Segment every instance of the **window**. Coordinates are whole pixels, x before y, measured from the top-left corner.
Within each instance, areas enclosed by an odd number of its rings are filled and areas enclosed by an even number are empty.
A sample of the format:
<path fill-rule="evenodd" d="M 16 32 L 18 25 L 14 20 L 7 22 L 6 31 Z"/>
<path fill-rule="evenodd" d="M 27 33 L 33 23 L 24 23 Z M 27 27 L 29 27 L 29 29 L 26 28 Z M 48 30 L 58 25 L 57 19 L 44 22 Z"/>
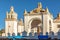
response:
<path fill-rule="evenodd" d="M 60 25 L 58 25 L 58 28 L 60 28 Z"/>
<path fill-rule="evenodd" d="M 49 26 L 51 26 L 51 21 L 49 21 Z"/>

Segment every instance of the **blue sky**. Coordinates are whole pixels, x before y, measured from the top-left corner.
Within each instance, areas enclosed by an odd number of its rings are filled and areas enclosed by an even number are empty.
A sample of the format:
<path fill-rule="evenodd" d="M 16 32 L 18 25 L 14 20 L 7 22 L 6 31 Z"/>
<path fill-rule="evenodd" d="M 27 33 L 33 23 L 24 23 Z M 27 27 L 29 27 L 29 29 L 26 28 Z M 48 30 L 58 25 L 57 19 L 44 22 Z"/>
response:
<path fill-rule="evenodd" d="M 28 12 L 32 10 L 37 7 L 38 2 L 41 2 L 44 9 L 46 8 L 46 5 L 48 7 L 50 12 L 51 12 L 52 15 L 53 13 L 54 19 L 60 11 L 60 0 L 0 0 L 0 29 L 1 29 L 5 27 L 5 23 L 6 13 L 7 10 L 9 12 L 10 11 L 10 7 L 13 6 L 15 10 L 15 11 L 18 15 L 18 19 L 23 18 L 24 9 L 26 9 Z"/>

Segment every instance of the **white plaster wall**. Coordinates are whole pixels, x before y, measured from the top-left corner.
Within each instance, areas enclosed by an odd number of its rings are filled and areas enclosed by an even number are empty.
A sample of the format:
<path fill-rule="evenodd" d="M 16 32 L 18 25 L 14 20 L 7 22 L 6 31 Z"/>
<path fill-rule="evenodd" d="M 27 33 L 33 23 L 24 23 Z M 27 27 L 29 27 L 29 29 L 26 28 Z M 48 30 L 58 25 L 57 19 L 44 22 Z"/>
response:
<path fill-rule="evenodd" d="M 53 28 L 53 16 L 49 14 L 47 14 L 47 31 L 49 34 L 50 30 L 49 31 L 50 28 L 51 27 L 51 32 Z M 51 25 L 50 27 L 49 25 L 49 21 L 51 21 Z"/>
<path fill-rule="evenodd" d="M 14 23 L 13 30 L 13 34 L 14 32 L 17 37 L 17 21 L 12 22 Z"/>
<path fill-rule="evenodd" d="M 2 36 L 5 36 L 5 33 L 2 33 Z"/>
<path fill-rule="evenodd" d="M 47 17 L 47 31 L 49 34 L 49 29 L 50 25 L 49 27 L 49 21 L 51 21 L 51 19 L 49 15 L 47 15 L 48 19 Z"/>
<path fill-rule="evenodd" d="M 60 25 L 60 23 L 54 23 L 53 27 L 53 31 L 55 35 L 57 35 L 57 31 L 58 32 L 60 28 L 58 28 L 58 25 Z"/>
<path fill-rule="evenodd" d="M 19 25 L 18 28 L 18 33 L 22 33 L 24 30 L 24 26 Z"/>
<path fill-rule="evenodd" d="M 53 18 L 54 17 L 50 16 L 50 14 L 47 14 L 43 15 L 43 35 L 45 35 L 47 31 L 49 33 L 50 32 L 49 27 L 50 29 L 49 24 L 49 19 L 51 22 L 51 29 L 53 26 Z"/>
<path fill-rule="evenodd" d="M 8 22 L 6 20 L 5 22 L 5 35 L 8 36 L 7 34 L 8 32 L 8 28 L 7 25 L 8 27 Z"/>
<path fill-rule="evenodd" d="M 47 30 L 48 25 L 48 21 L 47 17 L 48 17 L 46 13 L 44 16 L 43 14 L 43 35 L 45 35 L 48 29 Z"/>
<path fill-rule="evenodd" d="M 14 34 L 17 35 L 17 21 L 5 21 L 5 30 L 6 36 L 8 36 L 7 33 L 9 32 L 12 37 L 12 33 L 16 33 Z M 11 27 L 8 27 L 9 26 Z"/>

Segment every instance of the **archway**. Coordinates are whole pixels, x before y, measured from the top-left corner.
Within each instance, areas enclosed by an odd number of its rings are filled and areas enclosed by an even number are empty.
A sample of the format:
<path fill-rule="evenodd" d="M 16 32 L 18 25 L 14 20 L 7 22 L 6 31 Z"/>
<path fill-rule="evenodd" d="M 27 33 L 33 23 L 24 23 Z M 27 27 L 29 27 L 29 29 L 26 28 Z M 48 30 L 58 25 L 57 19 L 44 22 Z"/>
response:
<path fill-rule="evenodd" d="M 39 19 L 33 19 L 31 23 L 31 29 L 36 28 L 37 28 L 37 31 L 38 35 L 41 34 L 39 33 L 43 31 L 42 26 L 42 21 Z"/>

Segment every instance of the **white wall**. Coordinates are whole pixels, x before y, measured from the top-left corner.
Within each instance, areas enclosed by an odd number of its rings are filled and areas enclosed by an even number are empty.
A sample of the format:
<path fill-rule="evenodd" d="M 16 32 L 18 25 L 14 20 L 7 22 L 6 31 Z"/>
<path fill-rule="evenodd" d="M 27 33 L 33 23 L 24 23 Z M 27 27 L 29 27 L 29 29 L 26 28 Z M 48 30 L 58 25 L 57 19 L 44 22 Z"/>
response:
<path fill-rule="evenodd" d="M 20 33 L 22 37 L 22 32 L 24 31 L 24 26 L 18 25 L 18 33 Z"/>
<path fill-rule="evenodd" d="M 60 29 L 59 27 L 58 29 L 58 25 L 60 25 L 60 23 L 54 23 L 53 27 L 53 31 L 56 36 L 57 34 L 57 33 Z"/>
<path fill-rule="evenodd" d="M 7 35 L 8 31 L 11 35 L 12 37 L 12 33 L 16 33 L 14 34 L 17 35 L 17 21 L 5 21 L 5 32 L 7 37 Z M 8 27 L 9 26 L 11 27 Z"/>

